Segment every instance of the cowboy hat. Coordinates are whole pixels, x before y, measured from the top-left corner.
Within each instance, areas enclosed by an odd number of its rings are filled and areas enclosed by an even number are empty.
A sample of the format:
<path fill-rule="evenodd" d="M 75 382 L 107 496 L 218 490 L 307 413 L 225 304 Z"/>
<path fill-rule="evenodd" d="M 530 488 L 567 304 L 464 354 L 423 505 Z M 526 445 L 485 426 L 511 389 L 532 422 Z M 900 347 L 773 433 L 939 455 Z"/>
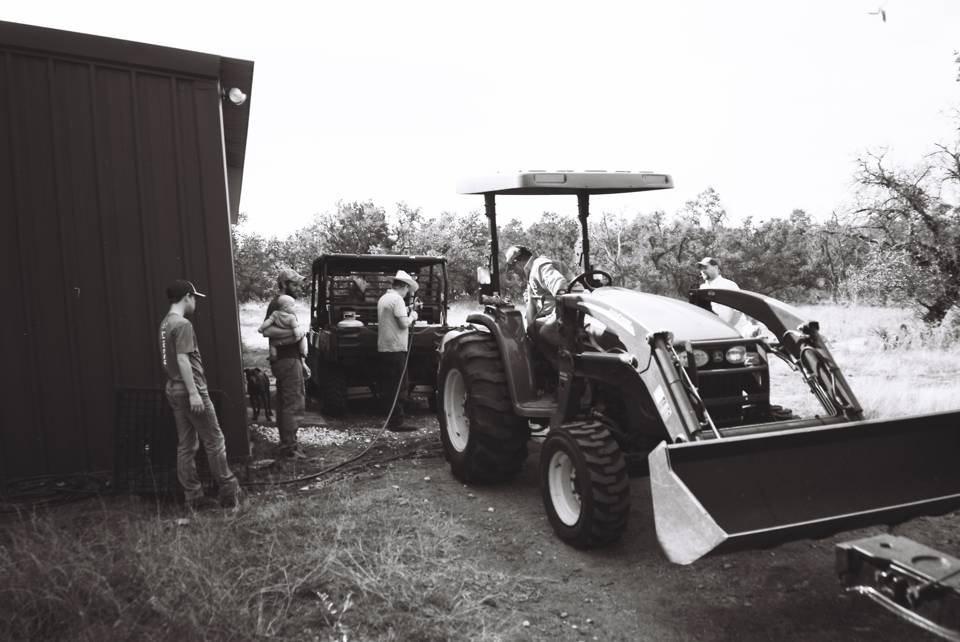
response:
<path fill-rule="evenodd" d="M 405 271 L 403 270 L 398 270 L 396 275 L 394 278 L 395 281 L 401 281 L 405 283 L 410 286 L 410 293 L 413 294 L 418 290 L 419 286 L 418 282 Z"/>

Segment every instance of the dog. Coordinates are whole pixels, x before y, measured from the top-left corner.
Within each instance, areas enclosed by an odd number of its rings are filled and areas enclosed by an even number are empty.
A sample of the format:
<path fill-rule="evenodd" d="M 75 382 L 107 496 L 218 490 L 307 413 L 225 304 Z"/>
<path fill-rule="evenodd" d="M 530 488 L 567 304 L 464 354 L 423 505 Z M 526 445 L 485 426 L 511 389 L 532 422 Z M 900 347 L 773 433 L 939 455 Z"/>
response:
<path fill-rule="evenodd" d="M 246 368 L 244 372 L 247 384 L 247 391 L 251 407 L 253 411 L 253 420 L 257 420 L 261 409 L 264 410 L 265 417 L 268 421 L 272 420 L 271 398 L 270 391 L 270 382 L 266 373 L 259 368 Z"/>

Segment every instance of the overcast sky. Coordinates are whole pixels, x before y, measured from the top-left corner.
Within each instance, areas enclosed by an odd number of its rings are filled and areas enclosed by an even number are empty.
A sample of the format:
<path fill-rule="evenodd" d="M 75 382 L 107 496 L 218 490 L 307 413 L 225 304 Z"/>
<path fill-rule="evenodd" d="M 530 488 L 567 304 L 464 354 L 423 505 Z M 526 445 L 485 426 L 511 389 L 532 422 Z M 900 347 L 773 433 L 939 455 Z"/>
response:
<path fill-rule="evenodd" d="M 594 169 L 647 170 L 673 174 L 676 189 L 666 192 L 596 198 L 592 209 L 627 213 L 664 209 L 670 213 L 708 186 L 716 188 L 732 218 L 784 216 L 797 207 L 822 217 L 850 201 L 854 159 L 866 149 L 890 148 L 892 157 L 905 163 L 919 159 L 937 141 L 953 140 L 956 124 L 949 115 L 960 103 L 954 50 L 960 49 L 960 3 L 955 0 L 735 1 L 513 2 L 227 2 L 169 0 L 155 3 L 36 0 L 3 6 L 2 19 L 244 58 L 256 62 L 241 210 L 247 212 L 252 230 L 283 235 L 309 222 L 315 213 L 332 210 L 337 200 L 372 200 L 391 209 L 401 199 L 432 214 L 481 208 L 481 198 L 455 194 L 456 179 L 466 175 L 525 169 Z M 532 221 L 545 209 L 575 213 L 575 199 L 516 197 L 497 202 L 502 214 Z M 869 13 L 883 7 L 888 20 Z"/>

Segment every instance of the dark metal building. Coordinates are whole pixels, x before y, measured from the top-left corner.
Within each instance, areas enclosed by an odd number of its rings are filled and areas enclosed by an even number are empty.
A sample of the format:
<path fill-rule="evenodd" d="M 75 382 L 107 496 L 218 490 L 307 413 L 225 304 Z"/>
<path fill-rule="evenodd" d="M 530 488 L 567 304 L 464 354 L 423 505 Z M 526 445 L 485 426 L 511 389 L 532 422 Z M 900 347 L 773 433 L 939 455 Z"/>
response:
<path fill-rule="evenodd" d="M 246 420 L 230 228 L 238 212 L 250 101 L 238 106 L 223 96 L 232 86 L 250 94 L 254 63 L 217 56 L 17 24 L 0 22 L 0 290 L 4 304 L 0 317 L 0 477 L 105 470 L 113 465 L 114 395 L 117 387 L 160 386 L 163 382 L 157 332 L 166 308 L 165 285 L 174 278 L 189 278 L 207 295 L 193 320 L 211 387 L 225 393 L 220 418 L 231 458 L 247 454 Z"/>

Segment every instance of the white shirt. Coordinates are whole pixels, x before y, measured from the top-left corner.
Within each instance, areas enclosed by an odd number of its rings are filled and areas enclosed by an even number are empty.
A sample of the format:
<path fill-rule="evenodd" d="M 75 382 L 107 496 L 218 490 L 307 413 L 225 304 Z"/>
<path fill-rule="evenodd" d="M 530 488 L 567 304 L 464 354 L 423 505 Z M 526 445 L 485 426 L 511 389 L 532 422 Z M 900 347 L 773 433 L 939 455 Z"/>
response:
<path fill-rule="evenodd" d="M 410 315 L 404 300 L 396 290 L 390 289 L 381 296 L 377 304 L 378 316 L 378 352 L 407 352 L 409 332 L 408 327 L 416 318 L 416 314 Z"/>
<path fill-rule="evenodd" d="M 731 325 L 736 326 L 743 316 L 741 312 L 730 307 L 718 304 L 711 304 L 714 312 L 723 320 Z M 706 281 L 700 285 L 700 289 L 721 289 L 740 290 L 739 286 L 733 281 L 718 275 L 716 278 Z"/>
<path fill-rule="evenodd" d="M 534 303 L 534 309 L 536 318 L 546 317 L 555 312 L 557 292 L 561 289 L 565 289 L 569 287 L 567 280 L 557 268 L 552 260 L 546 257 L 540 256 L 529 260 L 526 268 L 529 275 L 527 288 L 524 293 L 524 301 L 527 302 L 532 299 Z"/>

